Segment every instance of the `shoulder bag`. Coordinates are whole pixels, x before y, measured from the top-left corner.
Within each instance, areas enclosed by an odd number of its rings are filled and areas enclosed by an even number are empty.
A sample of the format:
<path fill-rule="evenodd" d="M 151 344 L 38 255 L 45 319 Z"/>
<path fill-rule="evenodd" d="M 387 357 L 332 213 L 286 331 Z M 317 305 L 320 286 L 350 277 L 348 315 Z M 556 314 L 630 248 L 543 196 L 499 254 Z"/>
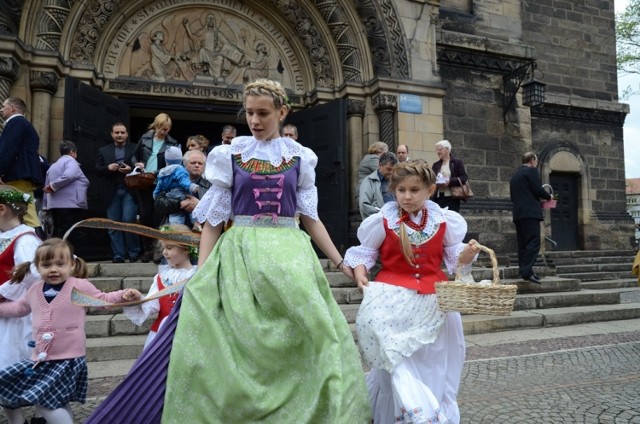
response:
<path fill-rule="evenodd" d="M 457 199 L 465 200 L 473 197 L 474 195 L 468 182 L 462 183 L 460 178 L 456 178 L 460 185 L 458 186 L 451 186 L 449 187 L 452 193 L 452 198 Z"/>

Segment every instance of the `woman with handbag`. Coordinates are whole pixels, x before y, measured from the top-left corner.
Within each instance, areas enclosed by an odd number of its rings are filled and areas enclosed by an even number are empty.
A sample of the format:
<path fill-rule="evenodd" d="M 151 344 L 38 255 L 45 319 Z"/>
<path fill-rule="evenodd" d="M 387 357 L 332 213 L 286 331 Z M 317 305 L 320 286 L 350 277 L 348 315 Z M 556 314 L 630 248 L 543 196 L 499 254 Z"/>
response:
<path fill-rule="evenodd" d="M 166 166 L 165 157 L 165 151 L 170 147 L 175 146 L 180 147 L 180 144 L 172 137 L 168 134 L 172 126 L 172 121 L 168 114 L 164 113 L 160 113 L 155 118 L 153 123 L 148 126 L 149 131 L 142 135 L 137 145 L 132 160 L 136 170 L 157 174 L 159 170 Z M 150 187 L 136 190 L 136 195 L 140 217 L 140 224 L 154 228 L 158 228 L 163 217 L 158 214 L 154 213 L 153 193 L 155 184 Z M 146 237 L 142 239 L 144 249 L 144 253 L 140 258 L 142 262 L 150 262 L 153 258 L 153 240 Z"/>
<path fill-rule="evenodd" d="M 468 183 L 468 176 L 463 161 L 451 155 L 451 143 L 447 140 L 442 140 L 435 144 L 435 151 L 439 158 L 439 160 L 433 164 L 432 169 L 437 174 L 436 185 L 436 190 L 433 195 L 432 200 L 442 208 L 448 207 L 451 211 L 460 212 L 460 198 L 452 192 L 456 190 L 454 187 L 459 188 Z"/>

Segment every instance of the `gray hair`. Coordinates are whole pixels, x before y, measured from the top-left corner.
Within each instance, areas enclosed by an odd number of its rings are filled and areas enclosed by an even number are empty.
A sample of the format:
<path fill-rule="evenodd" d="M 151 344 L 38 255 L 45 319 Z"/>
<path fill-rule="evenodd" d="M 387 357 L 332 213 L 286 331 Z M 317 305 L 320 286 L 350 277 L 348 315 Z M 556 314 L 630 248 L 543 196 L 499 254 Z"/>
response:
<path fill-rule="evenodd" d="M 435 144 L 435 147 L 438 148 L 438 147 L 447 149 L 450 153 L 452 148 L 452 147 L 450 142 L 447 140 L 441 140 Z"/>
<path fill-rule="evenodd" d="M 380 156 L 379 161 L 379 166 L 382 166 L 387 164 L 388 163 L 392 163 L 390 164 L 395 165 L 398 163 L 398 159 L 396 155 L 394 153 L 390 152 L 385 152 Z"/>
<path fill-rule="evenodd" d="M 190 159 L 190 156 L 194 154 L 201 154 L 205 162 L 206 162 L 207 156 L 203 151 L 199 150 L 188 150 L 183 156 L 183 165 L 187 165 Z"/>

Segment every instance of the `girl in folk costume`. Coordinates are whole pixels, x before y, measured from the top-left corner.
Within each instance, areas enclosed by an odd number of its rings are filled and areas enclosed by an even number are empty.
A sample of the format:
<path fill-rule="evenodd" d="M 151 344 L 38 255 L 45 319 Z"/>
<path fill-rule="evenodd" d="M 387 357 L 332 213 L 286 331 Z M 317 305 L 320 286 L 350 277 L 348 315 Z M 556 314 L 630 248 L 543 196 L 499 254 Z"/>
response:
<path fill-rule="evenodd" d="M 213 183 L 193 213 L 204 226 L 201 237 L 198 270 L 186 285 L 181 297 L 154 340 L 143 353 L 120 387 L 96 410 L 87 423 L 210 423 L 315 423 L 358 424 L 371 422 L 361 362 L 348 325 L 333 297 L 321 265 L 306 233 L 298 229 L 297 215 L 311 237 L 330 260 L 352 278 L 351 270 L 342 266 L 342 258 L 318 217 L 315 178 L 316 155 L 292 139 L 279 137 L 279 127 L 289 111 L 285 90 L 277 81 L 258 80 L 245 86 L 243 96 L 246 119 L 253 136 L 236 137 L 230 144 L 215 147 L 207 158 L 206 176 Z M 223 225 L 233 218 L 233 225 L 222 233 Z M 168 371 L 163 369 L 169 354 Z M 150 391 L 159 394 L 150 399 Z"/>
<path fill-rule="evenodd" d="M 343 263 L 353 268 L 358 286 L 365 294 L 356 319 L 358 341 L 364 360 L 372 369 L 366 378 L 375 423 L 459 423 L 460 417 L 456 399 L 465 355 L 464 339 L 460 314 L 456 312 L 439 312 L 434 283 L 448 280 L 440 267 L 443 261 L 450 273 L 455 271 L 458 261 L 469 267 L 479 251 L 474 239 L 467 244 L 461 243 L 467 231 L 467 223 L 458 213 L 443 209 L 429 199 L 435 188 L 435 174 L 423 160 L 398 163 L 392 175 L 389 189 L 394 191 L 397 201 L 385 204 L 382 209 L 362 222 L 357 234 L 362 245 L 348 249 Z M 382 267 L 375 280 L 369 283 L 366 271 L 374 266 L 379 256 Z"/>
<path fill-rule="evenodd" d="M 33 228 L 22 223 L 22 219 L 26 213 L 28 204 L 34 200 L 32 196 L 21 192 L 9 186 L 0 186 L 0 302 L 10 302 L 15 301 L 21 297 L 33 283 L 37 282 L 40 278 L 34 266 L 33 272 L 19 284 L 10 284 L 11 273 L 15 265 L 32 261 L 37 248 L 42 242 L 37 236 Z M 27 344 L 31 339 L 31 315 L 18 318 L 0 318 L 0 370 L 30 357 L 30 349 Z M 10 422 L 23 424 L 24 420 L 21 408 L 11 409 L 3 408 Z M 43 418 L 37 417 L 32 420 L 33 423 L 44 422 Z"/>
<path fill-rule="evenodd" d="M 130 289 L 109 293 L 102 293 L 86 279 L 87 270 L 85 262 L 73 256 L 73 247 L 66 241 L 55 238 L 46 241 L 36 249 L 34 263 L 43 281 L 33 284 L 18 301 L 0 303 L 0 317 L 19 317 L 32 314 L 33 350 L 31 358 L 12 365 L 0 371 L 0 406 L 13 409 L 28 405 L 35 405 L 37 411 L 51 424 L 72 424 L 73 420 L 69 402 L 73 401 L 84 403 L 86 399 L 87 379 L 85 321 L 85 309 L 71 303 L 71 292 L 75 288 L 89 295 L 110 302 L 120 302 L 138 299 L 141 294 L 136 290 Z M 26 262 L 15 268 L 13 281 L 21 282 L 28 274 L 32 263 Z"/>
<path fill-rule="evenodd" d="M 181 283 L 190 278 L 198 268 L 190 263 L 191 255 L 197 256 L 197 249 L 191 246 L 185 246 L 161 240 L 162 252 L 168 264 L 159 264 L 158 272 L 154 277 L 153 282 L 146 297 L 153 295 L 171 285 Z M 135 306 L 124 308 L 124 312 L 133 323 L 139 326 L 143 324 L 149 316 L 157 314 L 157 317 L 153 323 L 145 344 L 145 348 L 149 345 L 164 322 L 177 300 L 178 292 Z M 184 224 L 171 224 L 160 228 L 161 231 L 182 232 L 188 232 L 192 231 Z"/>

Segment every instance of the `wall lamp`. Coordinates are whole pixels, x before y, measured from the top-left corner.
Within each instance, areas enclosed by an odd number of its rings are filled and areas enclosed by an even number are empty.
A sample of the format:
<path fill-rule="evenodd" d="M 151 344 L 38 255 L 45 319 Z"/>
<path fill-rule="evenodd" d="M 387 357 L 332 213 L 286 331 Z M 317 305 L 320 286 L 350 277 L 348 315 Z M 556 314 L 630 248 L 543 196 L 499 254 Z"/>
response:
<path fill-rule="evenodd" d="M 515 69 L 503 77 L 504 91 L 504 110 L 503 117 L 505 117 L 515 102 L 516 94 L 521 86 L 523 89 L 523 99 L 522 103 L 524 106 L 533 107 L 544 104 L 545 100 L 545 84 L 536 79 L 534 74 L 536 70 L 542 74 L 541 78 L 544 78 L 544 74 L 541 70 L 537 69 L 536 62 L 533 61 Z M 523 83 L 526 78 L 529 78 L 527 82 Z"/>

